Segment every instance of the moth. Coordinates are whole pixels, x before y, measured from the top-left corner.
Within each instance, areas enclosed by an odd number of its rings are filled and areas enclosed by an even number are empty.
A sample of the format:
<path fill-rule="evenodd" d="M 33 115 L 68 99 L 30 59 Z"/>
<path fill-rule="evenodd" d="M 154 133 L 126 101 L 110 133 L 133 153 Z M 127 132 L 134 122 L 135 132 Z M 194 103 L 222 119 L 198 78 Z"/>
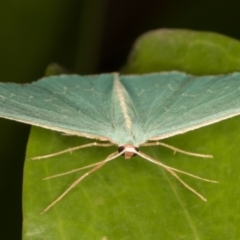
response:
<path fill-rule="evenodd" d="M 71 135 L 75 135 L 98 140 L 92 143 L 33 159 L 40 159 L 58 155 L 70 151 L 93 146 L 105 147 L 116 145 L 117 151 L 109 155 L 106 159 L 83 168 L 93 168 L 80 177 L 63 193 L 45 209 L 42 213 L 48 210 L 65 196 L 69 191 L 86 177 L 100 168 L 110 161 L 122 155 L 127 159 L 137 155 L 164 168 L 187 188 L 203 200 L 207 201 L 204 197 L 181 179 L 176 173 L 179 172 L 205 181 L 214 182 L 174 168 L 166 165 L 140 151 L 141 146 L 161 145 L 175 151 L 198 157 L 213 157 L 208 155 L 187 152 L 161 142 L 160 140 L 206 126 L 240 114 L 240 73 L 212 76 L 195 76 L 180 72 L 165 72 L 152 74 L 134 75 L 121 75 L 114 73 L 86 76 L 74 75 L 65 75 L 46 77 L 30 84 L 0 83 L 0 117 L 9 119 L 57 131 Z M 60 176 L 76 170 L 56 175 L 48 178 Z"/>

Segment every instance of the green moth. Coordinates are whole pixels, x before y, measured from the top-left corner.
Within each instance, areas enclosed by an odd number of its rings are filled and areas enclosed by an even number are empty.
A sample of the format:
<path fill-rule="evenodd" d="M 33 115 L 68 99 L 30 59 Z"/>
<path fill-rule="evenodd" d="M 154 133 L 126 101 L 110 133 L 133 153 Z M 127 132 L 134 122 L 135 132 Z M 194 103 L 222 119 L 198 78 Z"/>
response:
<path fill-rule="evenodd" d="M 78 179 L 61 195 L 43 211 L 44 213 L 69 192 L 75 186 L 87 176 L 118 156 L 123 155 L 127 158 L 137 155 L 164 168 L 190 190 L 202 199 L 206 200 L 202 195 L 194 190 L 179 177 L 176 171 L 205 181 L 216 182 L 198 177 L 189 173 L 165 165 L 140 151 L 141 146 L 161 145 L 172 149 L 172 150 L 199 157 L 211 157 L 213 156 L 187 152 L 160 142 L 159 140 L 200 128 L 240 114 L 240 73 L 214 76 L 195 76 L 179 72 L 165 72 L 141 75 L 121 75 L 117 73 L 86 76 L 72 75 L 55 76 L 44 78 L 31 84 L 0 83 L 0 117 L 9 119 L 73 135 L 99 140 L 97 143 L 88 144 L 57 153 L 35 158 L 39 159 L 54 156 L 69 151 L 92 146 L 108 147 L 106 146 L 116 145 L 118 150 L 102 161 L 85 167 L 93 168 Z M 54 177 L 70 173 L 68 172 L 51 177 Z"/>

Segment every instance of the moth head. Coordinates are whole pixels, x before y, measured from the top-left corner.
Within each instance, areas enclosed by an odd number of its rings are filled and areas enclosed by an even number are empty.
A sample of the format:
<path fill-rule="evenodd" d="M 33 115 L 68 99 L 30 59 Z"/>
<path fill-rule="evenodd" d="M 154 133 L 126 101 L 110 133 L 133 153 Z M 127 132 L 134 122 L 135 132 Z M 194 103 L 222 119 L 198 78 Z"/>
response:
<path fill-rule="evenodd" d="M 138 148 L 132 145 L 123 145 L 125 146 L 121 146 L 118 148 L 118 152 L 120 153 L 123 152 L 122 156 L 126 157 L 124 158 L 127 159 L 131 159 L 129 158 L 136 156 L 137 154 L 135 153 L 139 151 L 139 149 Z"/>

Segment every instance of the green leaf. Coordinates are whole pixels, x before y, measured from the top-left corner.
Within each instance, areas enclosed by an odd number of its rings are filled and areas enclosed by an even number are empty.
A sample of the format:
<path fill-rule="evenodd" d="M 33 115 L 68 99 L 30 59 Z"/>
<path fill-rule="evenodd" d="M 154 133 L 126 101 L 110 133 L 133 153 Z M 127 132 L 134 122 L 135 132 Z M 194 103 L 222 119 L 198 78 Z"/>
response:
<path fill-rule="evenodd" d="M 29 158 L 56 152 L 79 145 L 92 142 L 92 140 L 77 137 L 63 136 L 59 133 L 34 127 L 32 129 L 28 145 L 24 174 L 24 189 L 23 200 L 24 224 L 23 239 L 59 239 L 151 239 L 202 239 L 206 240 L 215 239 L 239 239 L 240 235 L 238 228 L 240 221 L 238 211 L 240 207 L 239 198 L 240 192 L 239 188 L 240 178 L 238 170 L 240 150 L 239 145 L 240 139 L 239 116 L 219 123 L 167 139 L 164 142 L 188 151 L 210 154 L 214 155 L 214 159 L 205 159 L 193 157 L 177 153 L 173 154 L 171 150 L 161 147 L 141 148 L 142 151 L 170 166 L 207 178 L 220 181 L 219 184 L 208 183 L 185 176 L 181 176 L 185 181 L 207 198 L 207 202 L 202 201 L 161 168 L 138 157 L 127 160 L 121 157 L 109 163 L 88 177 L 71 191 L 59 202 L 45 214 L 40 216 L 40 212 L 59 196 L 63 191 L 87 170 L 83 170 L 72 174 L 53 179 L 42 181 L 42 178 L 83 166 L 102 160 L 115 151 L 117 147 L 105 148 L 94 147 L 60 155 L 52 158 L 36 161 Z M 139 66 L 151 66 L 151 55 L 138 61 Z M 168 50 L 173 59 L 172 69 L 179 70 L 175 68 L 174 52 Z M 162 50 L 156 46 L 155 50 L 160 56 Z M 198 56 L 194 53 L 195 58 L 199 60 L 202 55 Z M 209 39 L 208 33 L 204 33 L 205 38 Z M 204 74 L 205 68 L 199 74 Z M 129 66 L 128 73 L 132 73 Z M 219 55 L 216 53 L 216 62 Z M 151 41 L 146 47 L 150 47 Z M 191 37 L 186 35 L 187 40 Z M 219 73 L 223 70 L 219 68 Z"/>
<path fill-rule="evenodd" d="M 45 72 L 45 76 L 50 76 L 64 74 L 71 74 L 70 71 L 69 71 L 60 65 L 56 63 L 52 63 L 48 65 Z"/>
<path fill-rule="evenodd" d="M 185 30 L 176 30 L 164 29 L 146 33 L 139 38 L 134 45 L 127 64 L 123 70 L 126 73 L 140 73 L 164 71 L 177 70 L 199 75 L 229 73 L 240 70 L 240 42 L 232 38 L 215 33 Z"/>

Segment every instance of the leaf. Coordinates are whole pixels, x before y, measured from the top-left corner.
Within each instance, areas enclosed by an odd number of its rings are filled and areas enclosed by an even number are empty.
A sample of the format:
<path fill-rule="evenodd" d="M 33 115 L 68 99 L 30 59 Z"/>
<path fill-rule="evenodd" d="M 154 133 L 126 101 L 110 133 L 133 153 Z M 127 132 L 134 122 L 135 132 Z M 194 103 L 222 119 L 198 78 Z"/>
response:
<path fill-rule="evenodd" d="M 178 153 L 174 154 L 171 150 L 161 147 L 141 148 L 142 151 L 170 166 L 207 178 L 220 181 L 219 184 L 206 183 L 186 176 L 181 176 L 185 181 L 207 198 L 207 202 L 202 201 L 184 187 L 175 179 L 162 169 L 138 157 L 127 160 L 121 157 L 107 164 L 102 168 L 88 177 L 71 191 L 49 211 L 40 216 L 40 212 L 57 197 L 75 180 L 86 170 L 57 178 L 43 181 L 42 178 L 100 161 L 116 150 L 116 147 L 106 148 L 93 147 L 43 160 L 35 161 L 30 160 L 31 157 L 47 154 L 90 142 L 92 140 L 75 137 L 63 136 L 59 133 L 34 127 L 32 129 L 28 145 L 24 174 L 24 193 L 23 197 L 24 225 L 23 239 L 52 239 L 183 239 L 218 239 L 220 235 L 222 239 L 238 239 L 240 235 L 238 228 L 240 221 L 238 212 L 239 206 L 239 187 L 240 179 L 238 171 L 240 150 L 238 145 L 240 140 L 239 116 L 219 123 L 167 139 L 163 141 L 184 150 L 215 155 L 213 159 L 205 159 L 188 156 Z M 147 64 L 152 60 L 148 56 L 140 61 Z M 155 51 L 161 55 L 161 49 L 156 47 Z M 198 60 L 201 57 L 195 55 Z M 220 67 L 218 73 L 222 73 Z M 200 74 L 204 74 L 204 68 Z M 207 33 L 204 37 L 209 38 Z"/>
<path fill-rule="evenodd" d="M 64 74 L 72 74 L 69 71 L 60 65 L 56 63 L 52 63 L 48 65 L 45 72 L 45 76 L 50 76 Z"/>
<path fill-rule="evenodd" d="M 145 33 L 138 39 L 134 45 L 127 64 L 123 70 L 124 73 L 140 73 L 164 71 L 177 70 L 198 75 L 229 73 L 240 70 L 240 45 L 239 41 L 229 37 L 215 33 L 185 30 L 176 30 L 165 29 L 161 30 L 158 30 Z"/>

